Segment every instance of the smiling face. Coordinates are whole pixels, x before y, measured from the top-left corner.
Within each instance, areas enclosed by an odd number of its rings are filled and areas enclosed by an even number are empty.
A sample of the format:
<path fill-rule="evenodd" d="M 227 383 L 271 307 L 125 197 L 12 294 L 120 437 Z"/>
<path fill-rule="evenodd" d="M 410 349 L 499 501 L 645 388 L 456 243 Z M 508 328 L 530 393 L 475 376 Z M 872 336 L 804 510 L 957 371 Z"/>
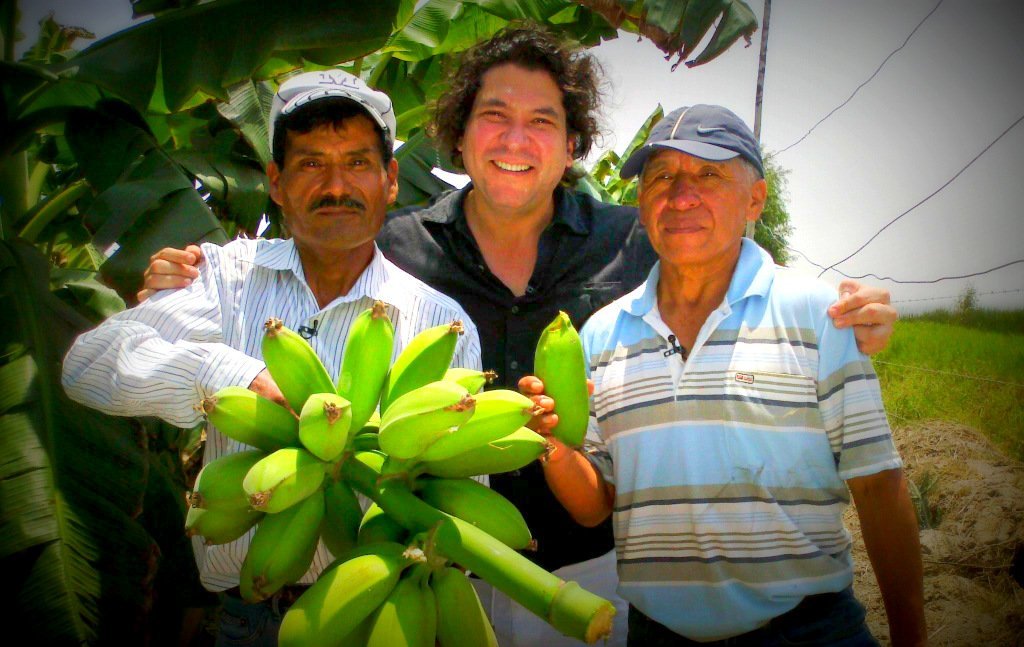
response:
<path fill-rule="evenodd" d="M 306 133 L 288 132 L 285 147 L 284 162 L 280 167 L 273 161 L 267 166 L 271 198 L 281 207 L 287 227 L 301 253 L 304 248 L 319 254 L 348 251 L 371 246 L 385 218 L 387 208 L 397 196 L 398 165 L 394 159 L 385 165 L 380 150 L 380 135 L 374 122 L 367 116 L 360 114 L 334 124 L 319 126 Z"/>
<path fill-rule="evenodd" d="M 541 70 L 530 70 L 515 64 L 504 64 L 492 68 L 483 75 L 460 145 L 464 166 L 473 183 L 473 199 L 492 213 L 529 214 L 552 208 L 552 195 L 566 168 L 571 167 L 573 147 L 568 135 L 561 91 L 550 74 Z"/>
<path fill-rule="evenodd" d="M 678 267 L 694 267 L 718 263 L 729 264 L 737 259 L 746 222 L 756 220 L 760 214 L 767 196 L 767 184 L 751 168 L 738 158 L 724 161 L 708 161 L 680 152 L 666 149 L 656 153 L 648 159 L 641 174 L 639 194 L 640 217 L 654 248 L 664 263 Z"/>

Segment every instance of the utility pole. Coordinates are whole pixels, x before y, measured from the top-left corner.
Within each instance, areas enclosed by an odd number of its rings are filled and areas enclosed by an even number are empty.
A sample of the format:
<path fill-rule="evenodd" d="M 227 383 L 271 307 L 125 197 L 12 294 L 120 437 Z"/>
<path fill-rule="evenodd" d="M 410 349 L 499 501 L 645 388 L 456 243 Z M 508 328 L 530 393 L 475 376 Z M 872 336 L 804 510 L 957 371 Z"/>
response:
<path fill-rule="evenodd" d="M 759 66 L 755 99 L 754 134 L 755 139 L 760 143 L 762 105 L 763 101 L 763 94 L 769 26 L 771 7 L 771 0 L 764 0 L 764 11 L 761 32 Z M 754 235 L 755 222 L 747 222 L 745 237 L 753 239 Z"/>

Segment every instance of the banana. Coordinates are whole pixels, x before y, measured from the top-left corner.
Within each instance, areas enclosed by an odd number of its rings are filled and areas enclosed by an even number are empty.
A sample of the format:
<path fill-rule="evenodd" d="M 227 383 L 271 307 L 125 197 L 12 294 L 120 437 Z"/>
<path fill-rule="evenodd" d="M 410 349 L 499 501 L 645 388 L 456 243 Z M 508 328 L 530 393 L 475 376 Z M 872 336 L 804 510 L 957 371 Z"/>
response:
<path fill-rule="evenodd" d="M 245 450 L 220 457 L 204 466 L 197 477 L 189 500 L 191 507 L 227 511 L 248 511 L 250 507 L 249 497 L 242 486 L 243 479 L 250 469 L 265 456 L 264 452 L 257 450 Z"/>
<path fill-rule="evenodd" d="M 356 451 L 379 450 L 380 447 L 378 434 L 371 432 L 357 434 L 351 441 L 351 448 Z"/>
<path fill-rule="evenodd" d="M 397 357 L 389 372 L 381 394 L 380 405 L 381 412 L 385 413 L 398 398 L 418 387 L 442 379 L 451 363 L 459 336 L 463 333 L 462 323 L 457 320 L 451 323 L 425 329 L 415 336 Z"/>
<path fill-rule="evenodd" d="M 524 427 L 500 439 L 444 460 L 423 462 L 420 467 L 425 473 L 446 478 L 462 478 L 486 474 L 495 474 L 507 472 L 522 468 L 535 460 L 546 451 L 548 443 L 542 436 Z"/>
<path fill-rule="evenodd" d="M 227 386 L 201 401 L 201 409 L 208 419 L 223 435 L 266 452 L 271 452 L 284 447 L 294 446 L 298 443 L 297 426 L 296 420 L 290 411 L 246 388 L 238 386 Z"/>
<path fill-rule="evenodd" d="M 270 317 L 264 325 L 265 332 L 261 346 L 263 359 L 274 381 L 280 389 L 293 411 L 300 412 L 307 398 L 313 393 L 336 393 L 335 385 L 323 364 L 307 341 L 294 331 L 285 326 L 280 319 Z"/>
<path fill-rule="evenodd" d="M 353 413 L 349 401 L 342 397 L 333 393 L 316 393 L 309 396 L 300 412 L 298 436 L 303 446 L 319 459 L 330 462 L 336 460 L 344 450 L 347 444 L 353 420 Z"/>
<path fill-rule="evenodd" d="M 383 413 L 379 435 L 379 443 L 384 452 L 397 459 L 411 459 L 422 453 L 439 438 L 454 432 L 453 428 L 463 423 L 473 415 L 475 401 L 462 386 L 454 382 L 440 380 L 418 387 L 399 398 Z"/>
<path fill-rule="evenodd" d="M 477 527 L 515 550 L 531 547 L 532 536 L 522 515 L 515 506 L 500 494 L 481 484 L 469 479 L 452 479 L 422 478 L 417 482 L 420 488 L 418 494 L 423 500 L 439 510 L 459 518 Z"/>
<path fill-rule="evenodd" d="M 359 527 L 362 519 L 363 513 L 356 495 L 345 481 L 335 481 L 331 480 L 324 489 L 325 512 L 322 530 L 322 540 L 333 556 L 339 557 L 355 546 Z"/>
<path fill-rule="evenodd" d="M 436 597 L 437 617 L 437 641 L 440 647 L 497 647 L 498 643 L 493 629 L 474 588 L 468 577 L 461 570 L 451 567 L 444 567 L 431 575 L 430 585 Z"/>
<path fill-rule="evenodd" d="M 365 647 L 435 647 L 437 615 L 435 597 L 426 582 L 429 569 L 426 565 L 418 565 L 409 569 L 375 613 L 371 625 Z"/>
<path fill-rule="evenodd" d="M 378 433 L 379 431 L 381 420 L 379 412 L 375 411 L 366 422 L 356 433 L 356 435 L 367 433 Z"/>
<path fill-rule="evenodd" d="M 187 536 L 193 536 L 198 535 L 203 537 L 205 544 L 209 545 L 229 543 L 241 537 L 259 521 L 263 518 L 264 514 L 253 510 L 224 511 L 190 507 L 186 516 L 185 527 Z"/>
<path fill-rule="evenodd" d="M 586 434 L 589 418 L 589 393 L 587 384 L 586 365 L 581 340 L 568 315 L 560 310 L 557 317 L 547 326 L 539 339 L 535 354 L 535 375 L 543 381 L 545 393 L 554 400 L 559 422 L 552 430 L 554 436 L 570 447 L 580 447 Z"/>
<path fill-rule="evenodd" d="M 285 585 L 298 581 L 310 567 L 319 539 L 321 526 L 325 513 L 323 496 L 310 496 L 291 508 L 277 514 L 266 515 L 257 525 L 241 568 L 239 588 L 241 596 L 248 602 L 257 602 L 269 597 Z"/>
<path fill-rule="evenodd" d="M 515 391 L 504 389 L 498 389 L 474 395 L 475 404 L 473 416 L 453 433 L 443 436 L 430 445 L 417 459 L 421 461 L 434 461 L 443 460 L 502 438 L 523 426 L 535 415 L 542 410 L 529 398 Z"/>
<path fill-rule="evenodd" d="M 337 393 L 352 403 L 352 427 L 359 430 L 375 412 L 390 367 L 394 338 L 394 328 L 382 301 L 375 301 L 372 307 L 358 315 L 349 330 L 344 347 L 341 370 L 338 378 Z"/>
<path fill-rule="evenodd" d="M 492 383 L 497 377 L 497 373 L 491 370 L 483 371 L 472 369 L 458 367 L 454 367 L 447 370 L 442 379 L 457 382 L 466 388 L 470 394 L 480 393 L 485 386 Z"/>
<path fill-rule="evenodd" d="M 408 535 L 408 531 L 380 508 L 377 504 L 373 502 L 363 516 L 358 528 L 357 541 L 360 546 L 378 543 L 385 543 L 394 542 L 401 543 L 405 541 Z"/>
<path fill-rule="evenodd" d="M 408 563 L 404 555 L 405 547 L 399 544 L 376 544 L 374 552 L 357 556 L 340 563 L 329 569 L 295 602 L 285 615 L 281 625 L 278 639 L 280 647 L 340 647 L 359 643 L 345 642 L 388 596 L 394 588 L 402 571 Z"/>
<path fill-rule="evenodd" d="M 325 477 L 325 466 L 306 450 L 298 448 L 285 448 L 275 452 L 256 462 L 246 474 L 242 482 L 242 487 L 249 496 L 249 502 L 252 508 L 269 513 L 278 513 L 308 497 L 319 489 Z"/>

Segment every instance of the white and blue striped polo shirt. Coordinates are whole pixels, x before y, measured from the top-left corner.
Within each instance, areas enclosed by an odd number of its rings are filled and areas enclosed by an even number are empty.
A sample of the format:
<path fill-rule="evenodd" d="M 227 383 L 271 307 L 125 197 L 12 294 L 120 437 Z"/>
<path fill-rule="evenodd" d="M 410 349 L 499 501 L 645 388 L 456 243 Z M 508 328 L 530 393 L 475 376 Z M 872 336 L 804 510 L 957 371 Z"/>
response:
<path fill-rule="evenodd" d="M 659 316 L 656 299 L 660 265 L 654 267 L 646 283 L 594 315 L 581 331 L 595 386 L 590 437 L 597 446 L 592 456 L 607 481 L 617 486 L 613 512 L 621 595 L 648 616 L 692 640 L 714 640 L 750 631 L 794 607 L 805 595 L 842 590 L 852 582 L 851 539 L 840 518 L 851 497 L 843 480 L 900 467 L 870 361 L 857 350 L 852 331 L 835 329 L 825 311 L 836 295 L 831 287 L 774 265 L 769 255 L 746 239 L 723 304 L 707 318 L 684 364 L 679 353 L 666 356 L 671 332 Z"/>
<path fill-rule="evenodd" d="M 275 316 L 294 331 L 304 326 L 318 330 L 309 341 L 334 380 L 339 374 L 347 333 L 355 317 L 378 300 L 389 304 L 388 311 L 396 330 L 393 359 L 417 333 L 429 327 L 461 319 L 465 330 L 457 345 L 453 365 L 480 369 L 480 348 L 476 327 L 456 302 L 393 265 L 375 247 L 373 259 L 348 292 L 321 309 L 307 284 L 298 253 L 292 240 L 237 240 L 222 247 L 203 243 L 199 277 L 186 289 L 161 291 L 139 306 L 118 314 L 76 340 L 64 361 L 63 384 L 72 399 L 117 416 L 156 416 L 182 427 L 192 427 L 203 420 L 196 407 L 206 397 L 227 385 L 247 386 L 264 367 L 261 350 L 264 321 Z M 202 583 L 212 591 L 238 586 L 240 570 L 253 530 L 229 544 L 204 546 L 198 536 L 193 542 Z M 207 427 L 204 465 L 223 455 L 249 448 Z M 322 543 L 301 583 L 312 583 L 333 558 Z"/>

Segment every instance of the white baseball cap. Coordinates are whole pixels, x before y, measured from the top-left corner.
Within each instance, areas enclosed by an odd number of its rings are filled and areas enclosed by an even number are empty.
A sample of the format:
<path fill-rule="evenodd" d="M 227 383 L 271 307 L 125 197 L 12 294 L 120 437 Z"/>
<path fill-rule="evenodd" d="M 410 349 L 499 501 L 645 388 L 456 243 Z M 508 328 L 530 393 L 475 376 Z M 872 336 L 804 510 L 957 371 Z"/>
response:
<path fill-rule="evenodd" d="M 361 105 L 369 116 L 382 128 L 388 147 L 393 149 L 396 129 L 396 121 L 392 103 L 389 96 L 383 92 L 372 89 L 360 78 L 342 70 L 328 70 L 302 73 L 290 78 L 280 86 L 272 101 L 269 130 L 271 147 L 274 140 L 274 126 L 279 116 L 286 115 L 303 106 L 317 100 L 332 97 L 339 97 L 351 100 Z"/>

